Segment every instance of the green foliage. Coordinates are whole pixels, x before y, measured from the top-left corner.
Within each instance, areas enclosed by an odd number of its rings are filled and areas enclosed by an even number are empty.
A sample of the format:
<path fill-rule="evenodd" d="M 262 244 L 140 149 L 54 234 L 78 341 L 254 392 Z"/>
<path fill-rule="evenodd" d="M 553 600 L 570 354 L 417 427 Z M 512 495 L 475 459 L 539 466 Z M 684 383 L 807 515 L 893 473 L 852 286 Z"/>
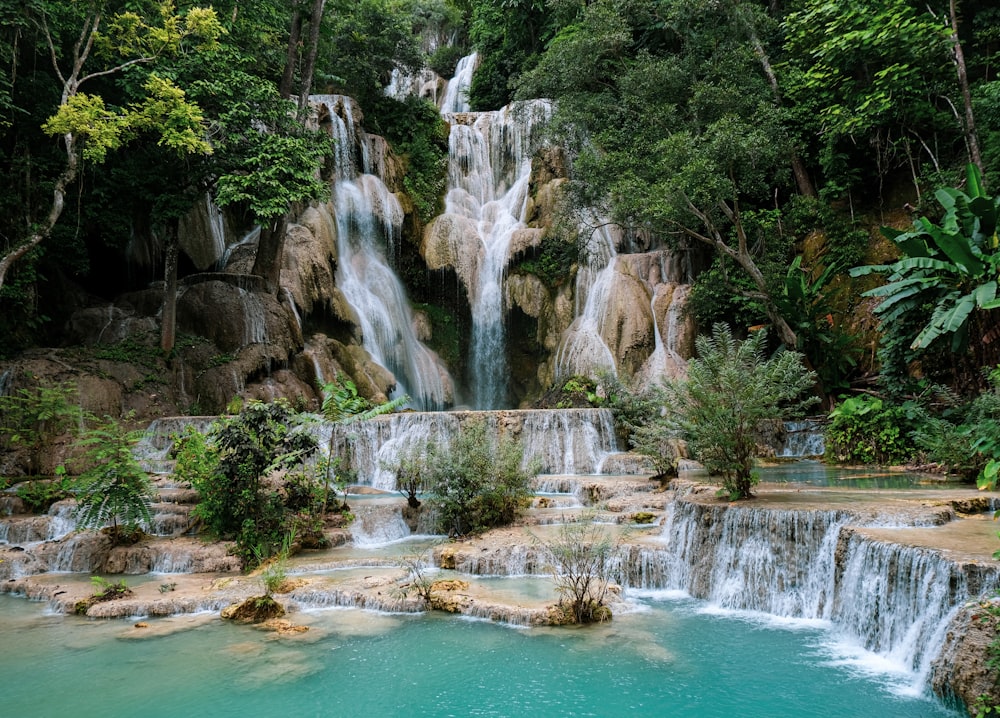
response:
<path fill-rule="evenodd" d="M 1000 301 L 997 297 L 997 276 L 1000 271 L 1000 246 L 997 235 L 997 223 L 1000 210 L 1000 196 L 987 196 L 978 170 L 971 163 L 968 167 L 968 192 L 944 187 L 935 196 L 946 211 L 938 225 L 923 217 L 916 221 L 914 230 L 903 232 L 883 226 L 882 232 L 902 250 L 904 257 L 891 264 L 863 266 L 852 270 L 852 276 L 880 273 L 889 275 L 887 284 L 868 291 L 864 295 L 883 299 L 875 311 L 884 323 L 891 323 L 915 314 L 926 316 L 929 308 L 931 317 L 911 342 L 911 350 L 925 349 L 940 337 L 951 336 L 951 352 L 962 353 L 969 346 L 970 332 L 975 316 L 1000 307 Z"/>
<path fill-rule="evenodd" d="M 96 603 L 130 597 L 133 593 L 124 578 L 116 582 L 112 582 L 100 576 L 91 576 L 91 582 L 94 592 L 90 597 L 77 602 L 74 606 L 74 613 L 78 615 L 85 615 L 90 607 Z"/>
<path fill-rule="evenodd" d="M 12 393 L 0 395 L 0 446 L 7 449 L 23 447 L 28 451 L 28 473 L 33 476 L 42 468 L 44 454 L 50 449 L 57 438 L 66 434 L 73 436 L 82 430 L 85 414 L 79 403 L 77 388 L 72 382 L 54 383 L 41 382 L 33 387 L 20 389 Z"/>
<path fill-rule="evenodd" d="M 908 0 L 889 0 L 875 4 L 861 1 L 830 3 L 823 0 L 803 0 L 783 21 L 786 59 L 781 69 L 782 92 L 791 100 L 793 117 L 805 137 L 818 138 L 822 144 L 817 149 L 830 196 L 837 196 L 856 182 L 864 159 L 882 174 L 913 159 L 909 146 L 939 130 L 954 127 L 948 104 L 937 99 L 954 91 L 955 74 L 949 63 L 948 25 Z"/>
<path fill-rule="evenodd" d="M 33 513 L 45 513 L 55 502 L 72 497 L 73 481 L 64 474 L 64 469 L 59 467 L 61 475 L 51 480 L 31 480 L 20 483 L 17 487 L 16 493 Z"/>
<path fill-rule="evenodd" d="M 520 442 L 508 436 L 489 437 L 485 422 L 474 422 L 464 426 L 448 446 L 432 446 L 428 448 L 426 482 L 434 503 L 438 507 L 441 530 L 454 535 L 461 536 L 509 524 L 518 517 L 532 495 L 530 483 L 532 477 L 537 474 L 537 463 L 533 462 L 526 469 L 522 467 L 524 452 Z"/>
<path fill-rule="evenodd" d="M 689 363 L 687 380 L 664 383 L 662 415 L 649 417 L 651 431 L 640 434 L 640 450 L 659 451 L 658 441 L 674 437 L 686 439 L 688 448 L 710 473 L 722 477 L 723 489 L 732 499 L 749 498 L 756 478 L 752 471 L 757 437 L 767 423 L 792 416 L 817 400 L 800 398 L 814 383 L 815 375 L 803 367 L 801 354 L 784 350 L 771 359 L 764 356 L 765 334 L 759 331 L 743 342 L 734 339 L 727 325 L 716 324 L 711 337 L 701 336 L 696 341 L 698 356 Z"/>
<path fill-rule="evenodd" d="M 277 486 L 266 481 L 274 471 L 291 469 L 303 462 L 317 450 L 315 438 L 298 428 L 303 422 L 283 400 L 265 404 L 254 401 L 247 404 L 238 415 L 220 420 L 211 430 L 208 439 L 213 445 L 215 467 L 211 473 L 191 472 L 190 479 L 199 493 L 200 501 L 195 511 L 213 533 L 221 537 L 235 539 L 235 552 L 247 568 L 279 550 L 285 533 L 288 512 Z M 196 447 L 191 452 L 197 457 L 201 451 Z"/>
<path fill-rule="evenodd" d="M 658 392 L 639 391 L 623 382 L 619 376 L 606 372 L 599 375 L 599 384 L 605 395 L 604 405 L 613 412 L 617 435 L 623 446 L 634 446 L 636 442 L 636 432 L 648 423 L 649 417 L 657 415 L 662 404 Z M 655 462 L 662 453 L 658 452 L 652 457 Z M 671 465 L 673 461 L 672 451 L 668 456 Z M 662 473 L 658 466 L 658 473 Z"/>
<path fill-rule="evenodd" d="M 438 305 L 425 303 L 414 305 L 414 310 L 425 313 L 431 324 L 431 338 L 427 343 L 430 348 L 434 350 L 446 365 L 454 370 L 462 359 L 463 338 L 459 330 L 459 323 L 456 319 L 455 314 Z"/>
<path fill-rule="evenodd" d="M 885 465 L 901 463 L 912 456 L 916 448 L 912 433 L 924 427 L 927 412 L 915 402 L 909 400 L 896 405 L 875 396 L 863 394 L 845 399 L 831 412 L 825 438 L 827 460 L 836 462 Z"/>
<path fill-rule="evenodd" d="M 580 261 L 580 249 L 576 242 L 567 242 L 555 232 L 546 232 L 538 248 L 525 257 L 516 267 L 518 271 L 534 274 L 548 287 L 558 287 L 571 278 L 573 266 Z"/>
<path fill-rule="evenodd" d="M 562 524 L 554 539 L 542 542 L 551 568 L 561 606 L 567 608 L 575 624 L 585 624 L 610 620 L 612 614 L 606 605 L 613 559 L 617 546 L 605 526 L 596 523 L 591 515 L 576 522 Z"/>
<path fill-rule="evenodd" d="M 101 528 L 110 524 L 112 541 L 116 543 L 131 540 L 142 528 L 147 528 L 152 519 L 150 506 L 153 490 L 147 475 L 131 451 L 142 436 L 143 431 L 128 431 L 116 420 L 106 416 L 104 423 L 86 432 L 78 443 L 86 449 L 85 457 L 89 467 L 78 479 L 76 522 L 83 528 Z"/>
<path fill-rule="evenodd" d="M 447 183 L 448 127 L 433 104 L 425 99 L 409 97 L 403 100 L 383 96 L 372 100 L 368 114 L 369 122 L 374 129 L 384 135 L 393 150 L 405 163 L 404 188 L 412 200 L 422 221 L 426 224 L 443 209 L 442 203 Z"/>

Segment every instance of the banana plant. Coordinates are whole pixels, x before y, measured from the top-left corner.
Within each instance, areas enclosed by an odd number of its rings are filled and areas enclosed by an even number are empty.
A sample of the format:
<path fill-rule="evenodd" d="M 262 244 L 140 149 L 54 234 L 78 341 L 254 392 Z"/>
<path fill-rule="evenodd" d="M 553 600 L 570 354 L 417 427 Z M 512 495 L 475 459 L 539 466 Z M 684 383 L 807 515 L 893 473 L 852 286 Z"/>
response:
<path fill-rule="evenodd" d="M 951 188 L 941 188 L 934 194 L 945 211 L 939 225 L 922 216 L 915 221 L 913 230 L 906 232 L 883 226 L 882 233 L 899 247 L 904 256 L 891 264 L 861 266 L 851 270 L 851 275 L 857 277 L 874 273 L 887 275 L 887 284 L 868 291 L 863 295 L 883 299 L 875 312 L 884 323 L 896 321 L 909 313 L 930 311 L 930 318 L 912 341 L 911 350 L 924 349 L 941 336 L 951 335 L 951 351 L 959 353 L 968 348 L 970 321 L 975 311 L 988 311 L 1000 307 L 997 282 L 1000 271 L 997 226 L 1000 215 L 1000 196 L 987 196 L 978 168 L 970 163 L 967 167 L 967 192 Z"/>
<path fill-rule="evenodd" d="M 395 411 L 406 405 L 410 400 L 409 396 L 403 395 L 381 403 L 374 403 L 359 394 L 354 382 L 339 375 L 337 381 L 324 384 L 321 388 L 323 399 L 321 406 L 321 413 L 326 420 L 338 424 L 344 425 L 367 420 Z M 325 475 L 322 512 L 326 513 L 331 482 L 345 491 L 345 500 L 340 509 L 347 511 L 345 475 L 337 470 L 342 463 L 350 464 L 349 455 L 345 463 L 333 457 L 335 434 L 332 430 L 329 436 L 326 458 L 322 468 Z M 347 445 L 349 452 L 353 442 L 349 441 Z"/>

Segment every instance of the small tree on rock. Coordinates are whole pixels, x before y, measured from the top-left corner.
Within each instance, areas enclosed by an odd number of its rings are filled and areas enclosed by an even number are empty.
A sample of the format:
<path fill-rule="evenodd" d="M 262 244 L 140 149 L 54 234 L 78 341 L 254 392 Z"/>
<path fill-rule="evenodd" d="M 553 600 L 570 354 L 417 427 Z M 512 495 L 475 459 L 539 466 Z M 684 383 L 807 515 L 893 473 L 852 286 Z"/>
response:
<path fill-rule="evenodd" d="M 595 523 L 592 517 L 586 517 L 579 522 L 562 524 L 555 539 L 543 542 L 560 599 L 558 606 L 574 623 L 582 624 L 611 620 L 611 610 L 606 604 L 610 587 L 609 574 L 616 545 L 605 526 Z"/>
<path fill-rule="evenodd" d="M 759 436 L 767 423 L 792 417 L 819 399 L 815 397 L 800 398 L 815 382 L 816 376 L 804 366 L 801 354 L 783 350 L 770 359 L 764 356 L 765 333 L 759 331 L 743 342 L 733 337 L 727 324 L 715 324 L 711 337 L 700 336 L 696 342 L 698 357 L 688 364 L 688 379 L 663 384 L 663 412 L 638 432 L 637 448 L 644 453 L 657 451 L 665 435 L 685 439 L 688 448 L 710 473 L 722 477 L 723 489 L 733 500 L 749 498 L 757 479 L 752 469 Z"/>
<path fill-rule="evenodd" d="M 78 444 L 87 448 L 86 458 L 91 467 L 81 475 L 79 481 L 78 506 L 76 514 L 78 525 L 83 528 L 102 528 L 109 525 L 112 541 L 116 544 L 133 540 L 142 528 L 148 528 L 152 518 L 150 506 L 153 490 L 147 474 L 132 453 L 132 449 L 142 436 L 143 431 L 127 431 L 118 420 L 107 417 L 103 424 L 87 432 Z"/>

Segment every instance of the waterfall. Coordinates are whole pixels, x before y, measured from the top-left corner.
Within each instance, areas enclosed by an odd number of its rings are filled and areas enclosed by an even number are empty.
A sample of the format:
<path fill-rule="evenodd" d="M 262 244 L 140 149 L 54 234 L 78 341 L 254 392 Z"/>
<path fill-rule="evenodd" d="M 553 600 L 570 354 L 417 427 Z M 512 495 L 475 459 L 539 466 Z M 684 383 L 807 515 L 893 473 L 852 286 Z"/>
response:
<path fill-rule="evenodd" d="M 815 421 L 805 420 L 784 422 L 785 439 L 776 456 L 791 458 L 823 456 L 825 449 L 825 440 L 822 425 Z"/>
<path fill-rule="evenodd" d="M 471 111 L 468 99 L 468 93 L 471 86 L 472 76 L 477 64 L 478 58 L 477 52 L 461 59 L 456 67 L 455 76 L 448 82 L 446 91 L 441 102 L 440 109 L 442 113 L 463 113 Z"/>
<path fill-rule="evenodd" d="M 451 381 L 446 369 L 435 354 L 417 339 L 412 311 L 403 286 L 388 261 L 400 236 L 404 213 L 398 199 L 373 172 L 373 154 L 370 138 L 358 127 L 356 103 L 350 98 L 334 95 L 316 95 L 310 99 L 324 108 L 334 142 L 335 162 L 332 200 L 326 212 L 333 215 L 337 230 L 338 263 L 335 282 L 360 319 L 363 345 L 375 362 L 392 372 L 397 381 L 396 395 L 409 394 L 415 406 L 425 409 L 442 409 L 451 401 Z"/>
<path fill-rule="evenodd" d="M 237 288 L 241 302 L 244 308 L 243 317 L 243 346 L 268 343 L 267 335 L 266 314 L 263 302 L 258 294 L 246 290 L 242 288 Z"/>
<path fill-rule="evenodd" d="M 511 240 L 516 231 L 524 229 L 532 155 L 540 142 L 540 129 L 551 115 L 551 104 L 543 99 L 513 104 L 494 112 L 443 114 L 450 123 L 448 185 L 444 215 L 435 220 L 443 226 L 449 224 L 466 228 L 457 238 L 458 272 L 468 292 L 472 316 L 472 341 L 470 359 L 474 406 L 480 410 L 506 407 L 508 400 L 508 378 L 503 281 L 509 260 Z M 463 72 L 469 65 L 463 60 L 457 72 Z M 458 74 L 452 84 L 460 83 Z"/>
<path fill-rule="evenodd" d="M 846 511 L 820 510 L 792 510 L 704 505 L 681 499 L 669 505 L 662 536 L 664 548 L 633 544 L 623 548 L 615 578 L 624 585 L 638 588 L 678 590 L 726 609 L 755 611 L 782 617 L 829 621 L 841 638 L 915 674 L 914 685 L 924 685 L 933 659 L 939 652 L 948 623 L 958 606 L 998 582 L 994 570 L 982 567 L 965 568 L 935 551 L 876 540 L 853 526 L 863 519 Z"/>
<path fill-rule="evenodd" d="M 597 376 L 602 370 L 617 374 L 615 357 L 602 336 L 602 324 L 613 286 L 617 253 L 614 239 L 606 222 L 594 222 L 596 228 L 591 230 L 586 246 L 585 260 L 578 270 L 576 280 L 574 321 L 564 334 L 556 353 L 556 379 L 564 379 L 574 375 Z"/>
<path fill-rule="evenodd" d="M 376 506 L 356 505 L 352 507 L 355 518 L 350 527 L 352 538 L 355 546 L 364 548 L 368 548 L 381 546 L 408 538 L 412 534 L 403 517 L 399 506 Z"/>
<path fill-rule="evenodd" d="M 493 433 L 502 429 L 520 437 L 524 448 L 524 464 L 525 468 L 536 458 L 541 461 L 541 472 L 551 474 L 598 474 L 605 458 L 617 450 L 611 411 L 599 409 L 574 409 L 556 412 L 536 410 L 493 412 L 414 412 L 390 415 L 351 424 L 325 424 L 321 431 L 320 446 L 327 447 L 332 433 L 335 455 L 350 457 L 350 467 L 357 471 L 360 482 L 381 490 L 395 491 L 395 465 L 401 456 L 432 443 L 446 446 L 466 422 L 485 421 Z"/>

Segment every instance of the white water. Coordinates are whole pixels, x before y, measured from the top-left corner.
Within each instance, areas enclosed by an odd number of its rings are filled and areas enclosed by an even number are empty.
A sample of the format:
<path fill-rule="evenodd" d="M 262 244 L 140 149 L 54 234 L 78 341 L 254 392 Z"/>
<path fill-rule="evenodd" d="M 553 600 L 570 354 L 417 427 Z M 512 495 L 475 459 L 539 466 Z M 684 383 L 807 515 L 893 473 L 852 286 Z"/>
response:
<path fill-rule="evenodd" d="M 441 113 L 462 113 L 471 111 L 468 99 L 468 93 L 471 86 L 472 78 L 478 59 L 478 55 L 474 53 L 461 59 L 456 67 L 455 76 L 449 81 L 440 105 Z"/>
<path fill-rule="evenodd" d="M 452 383 L 446 369 L 436 355 L 416 338 L 412 311 L 403 286 L 387 259 L 399 238 L 404 214 L 398 199 L 374 173 L 373 158 L 382 154 L 372 150 L 372 140 L 358 127 L 356 106 L 351 98 L 334 95 L 316 95 L 310 100 L 326 108 L 335 151 L 334 183 L 331 203 L 320 211 L 333 216 L 337 229 L 338 260 L 336 282 L 360 320 L 363 345 L 375 362 L 392 372 L 397 381 L 395 396 L 408 394 L 417 408 L 442 409 L 451 401 Z"/>
<path fill-rule="evenodd" d="M 785 433 L 785 442 L 776 455 L 785 458 L 793 458 L 822 456 L 825 451 L 825 441 L 822 427 L 813 421 L 792 421 L 784 423 Z"/>
<path fill-rule="evenodd" d="M 586 242 L 585 258 L 577 273 L 576 281 L 574 321 L 564 334 L 556 353 L 556 380 L 565 379 L 573 375 L 596 376 L 603 371 L 618 374 L 615 357 L 603 338 L 603 324 L 613 285 L 617 254 L 615 238 L 606 222 L 595 222 L 592 229 L 580 228 L 590 236 Z"/>
<path fill-rule="evenodd" d="M 534 100 L 529 102 L 515 103 L 495 112 L 468 113 L 459 117 L 446 111 L 444 117 L 450 122 L 448 188 L 444 215 L 434 221 L 466 228 L 456 236 L 457 271 L 468 292 L 472 315 L 472 343 L 470 349 L 471 383 L 474 407 L 478 409 L 502 408 L 508 405 L 508 375 L 505 328 L 506 310 L 503 284 L 510 253 L 511 239 L 518 230 L 524 229 L 532 155 L 539 145 L 541 128 L 551 115 L 551 105 L 547 101 Z"/>
<path fill-rule="evenodd" d="M 319 444 L 325 449 L 333 432 L 334 455 L 350 457 L 350 466 L 358 472 L 358 481 L 377 489 L 391 491 L 396 489 L 395 466 L 400 457 L 431 444 L 447 446 L 465 422 L 485 421 L 493 432 L 500 423 L 520 437 L 524 450 L 524 467 L 529 466 L 534 458 L 539 460 L 542 474 L 598 474 L 605 458 L 617 450 L 612 416 L 609 410 L 589 409 L 556 411 L 511 411 L 500 414 L 479 412 L 414 412 L 390 415 L 347 425 L 323 425 Z"/>

